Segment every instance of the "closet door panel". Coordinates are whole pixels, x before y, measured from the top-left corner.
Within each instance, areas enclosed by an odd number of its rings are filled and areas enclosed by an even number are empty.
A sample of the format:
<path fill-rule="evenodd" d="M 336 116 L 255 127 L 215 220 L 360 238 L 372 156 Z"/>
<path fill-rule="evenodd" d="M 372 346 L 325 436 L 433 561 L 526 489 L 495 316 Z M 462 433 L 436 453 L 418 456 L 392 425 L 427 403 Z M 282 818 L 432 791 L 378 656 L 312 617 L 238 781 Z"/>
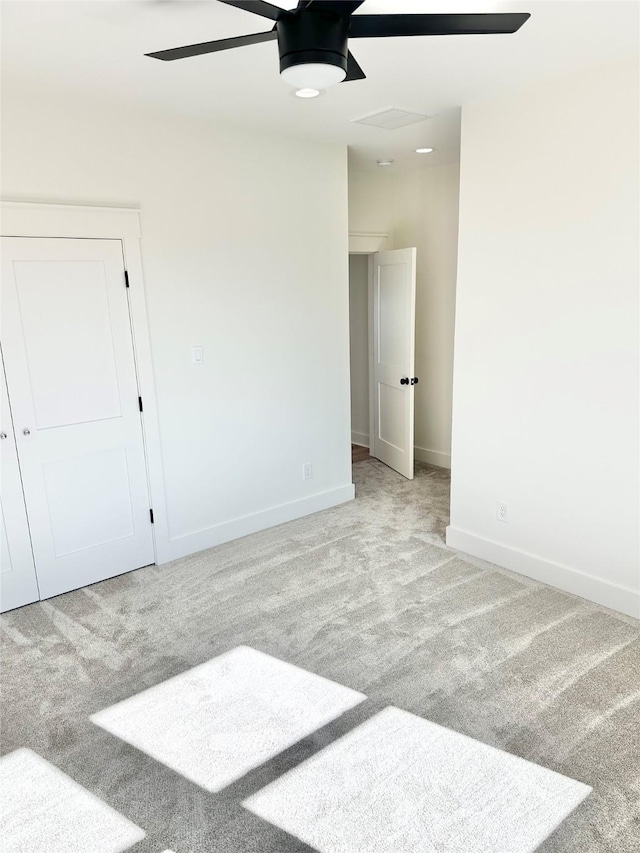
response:
<path fill-rule="evenodd" d="M 38 600 L 39 596 L 19 467 L 14 433 L 4 371 L 0 367 L 1 379 L 0 418 L 0 519 L 0 611 L 6 611 Z"/>
<path fill-rule="evenodd" d="M 16 427 L 16 435 L 39 587 L 43 599 L 155 562 L 146 466 L 133 346 L 121 244 L 119 240 L 3 238 L 2 331 L 9 393 Z"/>

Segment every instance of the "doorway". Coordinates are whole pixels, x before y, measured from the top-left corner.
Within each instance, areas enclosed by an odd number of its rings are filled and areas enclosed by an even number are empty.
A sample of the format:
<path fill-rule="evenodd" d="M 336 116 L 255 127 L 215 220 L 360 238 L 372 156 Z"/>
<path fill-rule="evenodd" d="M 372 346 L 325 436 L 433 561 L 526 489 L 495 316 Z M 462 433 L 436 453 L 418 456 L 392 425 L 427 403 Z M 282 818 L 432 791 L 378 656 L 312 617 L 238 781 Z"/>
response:
<path fill-rule="evenodd" d="M 362 457 L 363 449 L 408 479 L 414 477 L 414 403 L 415 387 L 419 380 L 415 375 L 416 248 L 388 251 L 351 251 L 349 259 L 350 352 L 352 435 L 352 462 Z"/>
<path fill-rule="evenodd" d="M 352 448 L 357 448 L 352 453 L 352 462 L 360 459 L 363 450 L 370 451 L 370 407 L 369 322 L 369 255 L 349 253 L 349 301 L 350 347 L 351 413 L 351 438 Z"/>

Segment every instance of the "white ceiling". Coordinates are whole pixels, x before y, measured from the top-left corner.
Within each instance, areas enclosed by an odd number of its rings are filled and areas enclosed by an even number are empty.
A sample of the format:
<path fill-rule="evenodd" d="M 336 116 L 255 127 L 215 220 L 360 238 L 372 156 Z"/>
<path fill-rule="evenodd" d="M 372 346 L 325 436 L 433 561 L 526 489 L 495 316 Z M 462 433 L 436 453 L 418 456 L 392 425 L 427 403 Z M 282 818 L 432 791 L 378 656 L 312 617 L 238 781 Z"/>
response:
<path fill-rule="evenodd" d="M 337 86 L 318 99 L 305 101 L 289 96 L 289 88 L 279 80 L 277 43 L 273 42 L 166 64 L 143 56 L 145 52 L 270 29 L 270 21 L 212 0 L 8 0 L 2 0 L 2 73 L 5 86 L 17 82 L 48 91 L 66 89 L 104 99 L 115 99 L 178 115 L 183 114 L 289 133 L 349 145 L 354 163 L 375 168 L 375 158 L 391 155 L 400 167 L 416 163 L 415 146 L 435 147 L 436 153 L 419 158 L 432 164 L 455 161 L 459 151 L 459 107 L 465 103 L 518 89 L 533 81 L 637 54 L 639 38 L 639 3 L 634 0 L 521 0 L 512 3 L 493 0 L 366 0 L 360 13 L 460 11 L 530 11 L 533 17 L 514 35 L 352 40 L 350 47 L 369 78 Z M 390 106 L 433 116 L 424 123 L 393 131 L 353 124 L 350 119 Z M 296 1 L 275 0 L 278 5 L 293 7 Z"/>

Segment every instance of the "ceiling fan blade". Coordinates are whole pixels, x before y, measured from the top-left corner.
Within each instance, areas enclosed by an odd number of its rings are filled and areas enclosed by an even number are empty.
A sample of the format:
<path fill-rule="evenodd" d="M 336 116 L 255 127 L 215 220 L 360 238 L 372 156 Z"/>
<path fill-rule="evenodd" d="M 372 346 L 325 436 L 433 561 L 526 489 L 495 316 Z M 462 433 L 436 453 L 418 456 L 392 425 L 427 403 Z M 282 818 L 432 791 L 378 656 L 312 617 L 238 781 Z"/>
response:
<path fill-rule="evenodd" d="M 343 15 L 351 15 L 357 8 L 363 4 L 364 0 L 299 0 L 298 8 L 306 8 L 311 7 L 316 11 L 325 11 L 338 12 Z"/>
<path fill-rule="evenodd" d="M 349 38 L 452 35 L 473 34 L 504 34 L 516 32 L 530 17 L 530 13 L 480 13 L 476 14 L 401 14 L 357 15 L 351 18 L 349 34 Z"/>
<path fill-rule="evenodd" d="M 248 12 L 256 14 L 274 21 L 278 21 L 284 14 L 288 14 L 287 10 L 281 8 L 263 0 L 218 0 L 227 5 L 236 7 Z"/>
<path fill-rule="evenodd" d="M 343 82 L 347 82 L 357 80 L 366 79 L 366 76 L 351 52 L 349 50 L 347 61 L 347 73 Z"/>
<path fill-rule="evenodd" d="M 165 61 L 171 61 L 225 50 L 277 39 L 277 33 L 275 29 L 268 32 L 254 34 L 201 43 L 144 54 L 147 56 Z"/>

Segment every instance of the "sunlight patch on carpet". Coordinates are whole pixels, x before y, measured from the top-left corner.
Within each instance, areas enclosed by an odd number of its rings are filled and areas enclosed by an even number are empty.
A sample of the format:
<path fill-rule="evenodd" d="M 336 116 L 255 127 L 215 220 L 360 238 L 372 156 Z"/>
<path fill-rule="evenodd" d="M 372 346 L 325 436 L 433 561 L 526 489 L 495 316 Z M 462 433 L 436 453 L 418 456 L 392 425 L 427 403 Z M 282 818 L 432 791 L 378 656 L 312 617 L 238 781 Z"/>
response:
<path fill-rule="evenodd" d="M 255 815 L 288 832 L 321 853 L 480 853 L 532 853 L 591 792 L 588 786 L 399 709 L 389 707 L 246 800 L 243 805 Z"/>
<path fill-rule="evenodd" d="M 209 791 L 218 791 L 336 718 L 365 699 L 363 694 L 248 647 L 241 646 L 100 712 L 90 717 L 93 722 Z"/>
<path fill-rule="evenodd" d="M 144 831 L 40 756 L 28 749 L 19 749 L 0 758 L 0 849 L 12 853 L 75 853 L 82 851 L 94 853 L 121 853 L 145 837 Z"/>

